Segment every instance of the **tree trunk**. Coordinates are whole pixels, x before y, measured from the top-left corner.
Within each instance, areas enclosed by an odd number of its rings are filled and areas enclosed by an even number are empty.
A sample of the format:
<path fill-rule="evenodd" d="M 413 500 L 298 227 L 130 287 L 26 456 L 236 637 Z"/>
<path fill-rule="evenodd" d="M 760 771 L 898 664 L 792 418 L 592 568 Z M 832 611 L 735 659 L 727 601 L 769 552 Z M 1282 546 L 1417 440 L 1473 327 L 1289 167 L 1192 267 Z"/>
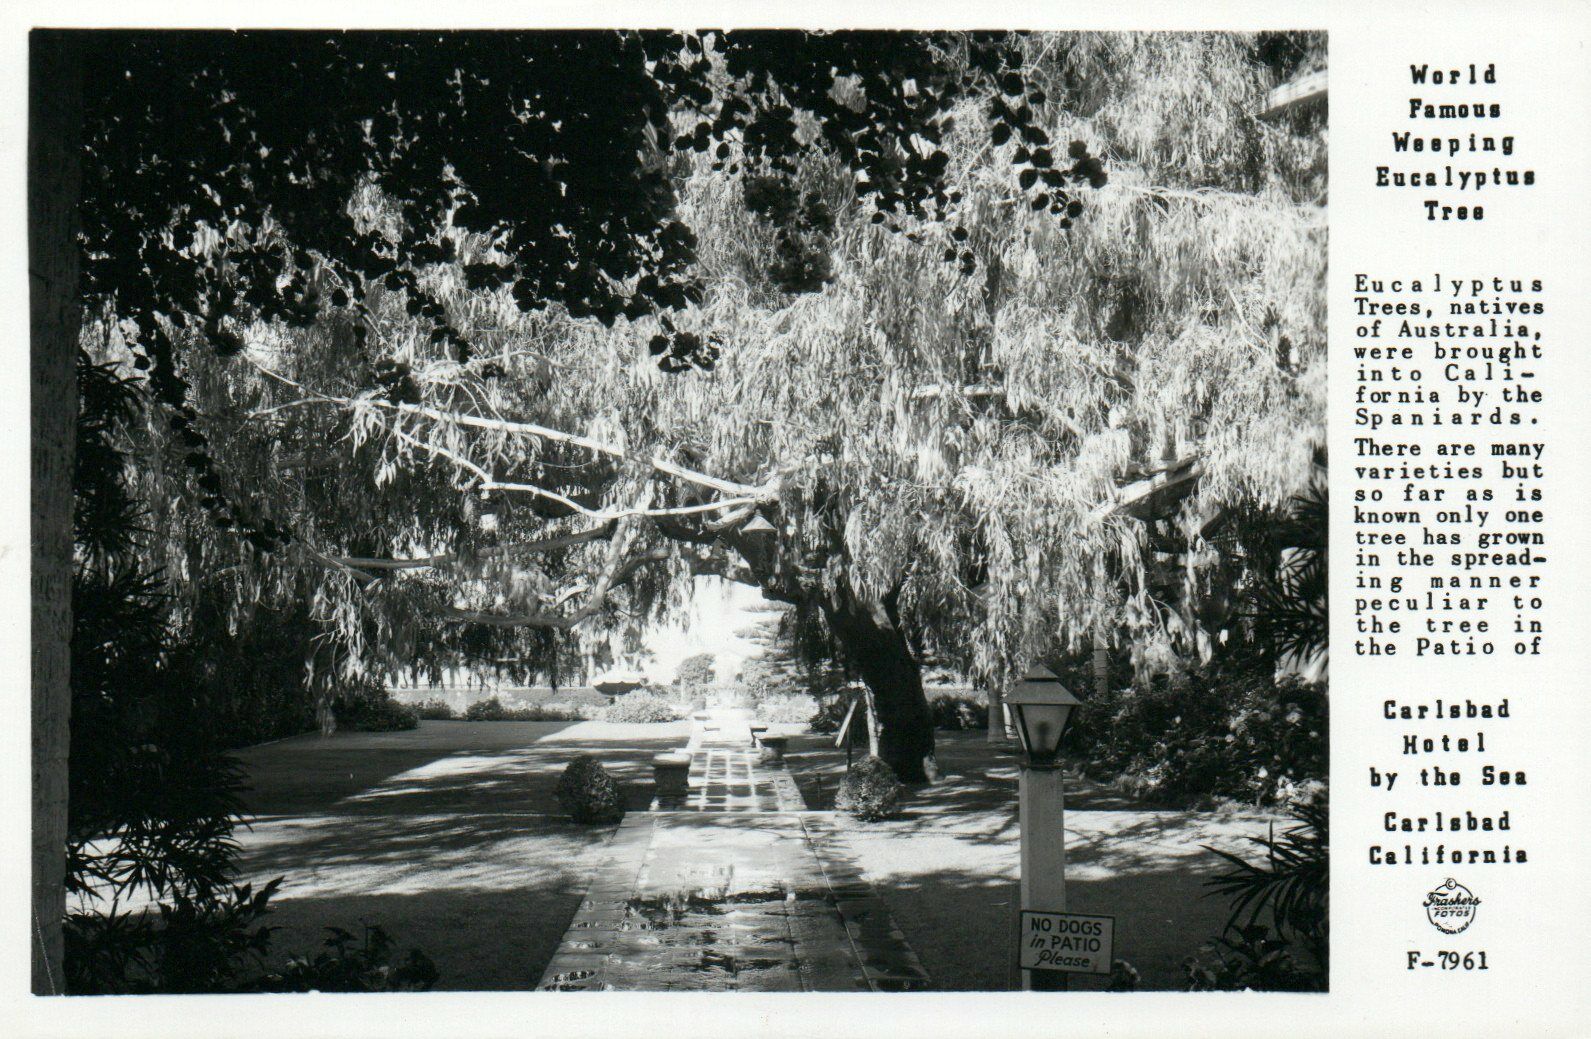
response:
<path fill-rule="evenodd" d="M 876 757 L 880 755 L 879 735 L 880 731 L 872 693 L 870 689 L 864 699 L 864 720 L 868 741 L 868 751 L 870 756 Z"/>
<path fill-rule="evenodd" d="M 1107 698 L 1111 690 L 1111 671 L 1109 643 L 1102 634 L 1095 633 L 1093 643 L 1093 656 L 1092 660 L 1094 685 L 1093 695 L 1102 699 Z"/>
<path fill-rule="evenodd" d="M 28 182 L 31 362 L 30 367 L 31 416 L 32 778 L 32 991 L 37 994 L 62 993 L 62 927 L 65 910 L 64 872 L 67 822 L 70 674 L 73 484 L 77 408 L 76 359 L 80 323 L 78 221 L 82 103 L 82 57 L 77 36 L 38 29 L 30 35 Z"/>
<path fill-rule="evenodd" d="M 1004 721 L 1004 704 L 1003 697 L 998 687 L 991 683 L 988 687 L 986 693 L 987 718 L 986 741 L 991 744 L 1002 744 L 1007 740 Z"/>
<path fill-rule="evenodd" d="M 920 667 L 900 629 L 892 595 L 879 602 L 863 601 L 844 589 L 823 605 L 829 626 L 872 693 L 879 726 L 878 754 L 903 782 L 928 782 L 933 767 L 934 733 L 932 718 L 923 689 Z"/>

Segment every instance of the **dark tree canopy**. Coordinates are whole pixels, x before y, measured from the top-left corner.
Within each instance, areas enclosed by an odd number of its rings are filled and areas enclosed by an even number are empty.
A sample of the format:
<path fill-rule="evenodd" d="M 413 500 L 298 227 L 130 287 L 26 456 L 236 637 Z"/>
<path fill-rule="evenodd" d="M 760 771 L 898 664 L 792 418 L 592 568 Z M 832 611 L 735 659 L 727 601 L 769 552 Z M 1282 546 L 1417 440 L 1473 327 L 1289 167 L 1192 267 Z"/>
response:
<path fill-rule="evenodd" d="M 1098 162 L 1076 147 L 1059 161 L 1036 115 L 1047 99 L 1022 78 L 1022 54 L 1004 34 L 516 32 L 126 32 L 94 34 L 85 63 L 84 288 L 90 309 L 104 307 L 127 324 L 137 359 L 190 451 L 186 459 L 214 522 L 269 551 L 292 537 L 284 520 L 256 513 L 218 472 L 178 359 L 184 345 L 202 340 L 224 355 L 242 349 L 242 329 L 256 320 L 306 326 L 329 309 L 349 308 L 360 318 L 371 286 L 405 292 L 410 314 L 428 321 L 431 341 L 468 360 L 471 337 L 420 284 L 425 267 L 457 259 L 450 228 L 484 235 L 492 246 L 464 266 L 472 288 L 509 287 L 524 311 L 553 306 L 606 324 L 685 308 L 702 298 L 691 271 L 696 237 L 677 216 L 670 156 L 712 150 L 715 161 L 761 176 L 776 219 L 800 157 L 821 150 L 853 174 L 856 195 L 876 206 L 875 220 L 900 230 L 899 217 L 945 219 L 960 200 L 942 182 L 948 160 L 939 146 L 954 102 L 975 87 L 988 93 L 993 141 L 1021 140 L 1022 185 L 1064 222 L 1077 212 L 1065 184 L 1104 178 Z M 711 365 L 718 346 L 664 324 L 652 347 L 665 371 Z M 789 285 L 804 292 L 821 287 L 826 272 L 793 232 L 786 240 Z M 366 191 L 380 192 L 383 219 L 355 204 Z M 802 213 L 808 227 L 825 217 L 810 205 Z M 971 254 L 945 257 L 968 266 Z"/>

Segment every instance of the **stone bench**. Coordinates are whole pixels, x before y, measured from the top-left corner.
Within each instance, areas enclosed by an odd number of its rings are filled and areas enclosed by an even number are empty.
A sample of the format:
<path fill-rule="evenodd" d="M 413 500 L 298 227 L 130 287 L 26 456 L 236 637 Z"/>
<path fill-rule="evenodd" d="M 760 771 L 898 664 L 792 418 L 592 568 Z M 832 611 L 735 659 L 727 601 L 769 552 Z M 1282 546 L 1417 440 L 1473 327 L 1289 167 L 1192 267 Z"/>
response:
<path fill-rule="evenodd" d="M 686 795 L 689 785 L 688 781 L 691 759 L 689 755 L 676 753 L 656 754 L 652 759 L 656 794 L 660 796 Z"/>
<path fill-rule="evenodd" d="M 762 736 L 760 740 L 763 760 L 770 762 L 783 762 L 788 741 L 788 736 Z"/>
<path fill-rule="evenodd" d="M 769 730 L 767 725 L 753 725 L 749 727 L 750 730 L 751 744 L 753 748 L 757 747 L 761 736 Z"/>

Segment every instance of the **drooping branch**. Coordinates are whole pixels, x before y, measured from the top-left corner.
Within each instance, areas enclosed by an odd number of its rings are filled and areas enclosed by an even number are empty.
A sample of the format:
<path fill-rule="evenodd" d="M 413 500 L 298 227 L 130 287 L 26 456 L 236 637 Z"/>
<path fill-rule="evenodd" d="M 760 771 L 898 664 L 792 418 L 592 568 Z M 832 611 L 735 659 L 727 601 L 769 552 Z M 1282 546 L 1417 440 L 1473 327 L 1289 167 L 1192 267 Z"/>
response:
<path fill-rule="evenodd" d="M 695 505 L 657 508 L 633 506 L 614 510 L 591 509 L 562 494 L 531 484 L 493 481 L 481 484 L 482 491 L 498 491 L 528 493 L 556 503 L 572 511 L 593 519 L 606 522 L 636 516 L 657 517 L 701 514 L 756 504 L 761 498 L 746 496 Z"/>
<path fill-rule="evenodd" d="M 778 488 L 768 485 L 756 486 L 718 478 L 654 456 L 639 459 L 623 448 L 595 439 L 528 422 L 455 413 L 428 406 L 368 397 L 360 401 L 312 390 L 250 358 L 248 362 L 261 373 L 308 394 L 291 405 L 326 404 L 349 408 L 361 403 L 430 419 L 436 422 L 498 432 L 527 435 L 550 442 L 566 444 L 621 461 L 640 461 L 657 473 L 733 496 L 729 501 L 684 507 L 670 512 L 642 512 L 632 508 L 612 513 L 590 510 L 557 493 L 535 485 L 497 481 L 486 469 L 447 448 L 418 440 L 400 429 L 393 430 L 400 438 L 437 456 L 444 457 L 470 472 L 481 482 L 482 489 L 536 494 L 596 519 L 611 520 L 633 515 L 683 515 L 775 500 Z"/>
<path fill-rule="evenodd" d="M 512 558 L 549 552 L 612 536 L 616 523 L 611 521 L 584 530 L 523 543 L 482 547 L 471 554 L 476 558 Z M 335 562 L 363 570 L 378 570 L 393 571 L 423 569 L 457 563 L 466 558 L 465 553 L 451 552 L 407 559 L 372 558 L 352 556 L 331 556 Z"/>
<path fill-rule="evenodd" d="M 494 477 L 487 470 L 465 457 L 447 448 L 420 440 L 396 428 L 392 431 L 398 438 L 431 454 L 433 458 L 441 457 L 470 472 L 483 485 L 494 483 Z"/>
<path fill-rule="evenodd" d="M 530 494 L 597 521 L 609 522 L 633 516 L 668 516 L 689 515 L 754 506 L 773 497 L 776 492 L 770 487 L 753 487 L 696 474 L 670 463 L 651 462 L 653 470 L 696 482 L 711 481 L 710 485 L 729 492 L 739 488 L 739 496 L 714 502 L 655 509 L 634 506 L 617 509 L 592 509 L 563 494 L 535 484 L 497 480 L 488 470 L 464 456 L 443 446 L 423 441 L 399 429 L 393 429 L 394 434 L 400 439 L 437 457 L 443 458 L 466 470 L 476 478 L 480 490 Z M 410 410 L 434 418 L 445 416 L 466 425 L 478 425 L 473 416 L 454 415 L 434 409 L 375 401 L 386 406 Z M 498 420 L 478 420 L 545 431 L 544 427 Z M 589 447 L 597 442 L 576 436 L 579 446 Z M 570 435 L 545 430 L 561 438 Z M 605 448 L 606 452 L 618 452 L 616 448 Z M 628 457 L 619 451 L 614 457 Z"/>
<path fill-rule="evenodd" d="M 612 593 L 627 583 L 646 565 L 669 559 L 669 551 L 659 548 L 642 553 L 616 566 L 609 567 L 590 590 L 580 607 L 567 613 L 541 612 L 522 614 L 502 614 L 449 607 L 444 610 L 441 619 L 450 623 L 476 623 L 504 627 L 529 627 L 562 630 L 571 630 L 600 611 Z M 579 587 L 557 597 L 555 604 L 580 593 Z M 618 555 L 610 553 L 610 562 L 617 562 Z"/>

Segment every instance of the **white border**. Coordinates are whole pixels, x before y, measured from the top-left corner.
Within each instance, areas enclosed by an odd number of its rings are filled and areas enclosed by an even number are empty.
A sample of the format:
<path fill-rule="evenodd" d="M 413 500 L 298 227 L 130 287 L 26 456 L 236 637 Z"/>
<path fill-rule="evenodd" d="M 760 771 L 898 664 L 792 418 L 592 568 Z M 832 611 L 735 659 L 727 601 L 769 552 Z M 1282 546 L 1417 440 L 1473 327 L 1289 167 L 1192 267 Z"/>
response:
<path fill-rule="evenodd" d="M 1584 937 L 1565 947 L 1527 947 L 1533 981 L 1507 991 L 1463 977 L 1412 987 L 1401 977 L 1368 971 L 1354 941 L 1377 903 L 1348 897 L 1365 876 L 1341 847 L 1334 863 L 1334 986 L 1329 996 L 1041 993 L 800 996 L 492 993 L 403 996 L 162 997 L 41 1000 L 27 996 L 28 659 L 25 213 L 26 31 L 30 25 L 112 26 L 437 27 L 656 25 L 817 27 L 1195 29 L 1326 28 L 1332 35 L 1333 172 L 1332 257 L 1378 242 L 1390 257 L 1397 245 L 1345 207 L 1347 177 L 1361 171 L 1339 168 L 1348 106 L 1367 78 L 1342 58 L 1376 37 L 1398 40 L 1435 58 L 1531 27 L 1552 29 L 1537 41 L 1565 84 L 1558 149 L 1580 161 L 1560 163 L 1577 177 L 1577 208 L 1563 217 L 1584 248 L 1591 197 L 1586 169 L 1588 4 L 1581 2 L 1538 3 L 1526 10 L 1490 3 L 1183 3 L 1119 0 L 1109 4 L 915 3 L 714 2 L 529 5 L 482 0 L 458 7 L 398 0 L 328 4 L 121 0 L 109 2 L 23 0 L 0 12 L 0 168 L 3 172 L 0 266 L 8 366 L 0 370 L 0 473 L 13 491 L 0 500 L 0 589 L 6 600 L 0 635 L 5 710 L 0 732 L 4 856 L 0 866 L 0 1022 L 8 1034 L 71 1036 L 406 1035 L 823 1035 L 1176 1035 L 1588 1035 Z M 1588 731 L 1583 681 L 1577 698 L 1563 707 L 1561 737 L 1543 743 L 1534 757 L 1558 769 L 1565 827 L 1585 824 L 1586 754 L 1574 735 Z M 1334 815 L 1351 810 L 1355 735 L 1335 724 Z M 1582 862 L 1566 888 L 1520 891 L 1525 899 L 1564 900 L 1564 917 L 1577 918 L 1587 873 Z M 1339 721 L 1355 697 L 1377 694 L 1345 685 L 1340 666 L 1333 697 Z M 1583 408 L 1576 427 L 1555 431 L 1557 441 L 1585 443 L 1591 409 Z M 1588 557 L 1581 540 L 1558 553 L 1584 573 Z M 1572 382 L 1558 390 L 1585 389 L 1591 365 L 1582 359 Z M 1556 507 L 1586 515 L 1587 493 Z M 1584 678 L 1584 651 L 1562 677 Z"/>

